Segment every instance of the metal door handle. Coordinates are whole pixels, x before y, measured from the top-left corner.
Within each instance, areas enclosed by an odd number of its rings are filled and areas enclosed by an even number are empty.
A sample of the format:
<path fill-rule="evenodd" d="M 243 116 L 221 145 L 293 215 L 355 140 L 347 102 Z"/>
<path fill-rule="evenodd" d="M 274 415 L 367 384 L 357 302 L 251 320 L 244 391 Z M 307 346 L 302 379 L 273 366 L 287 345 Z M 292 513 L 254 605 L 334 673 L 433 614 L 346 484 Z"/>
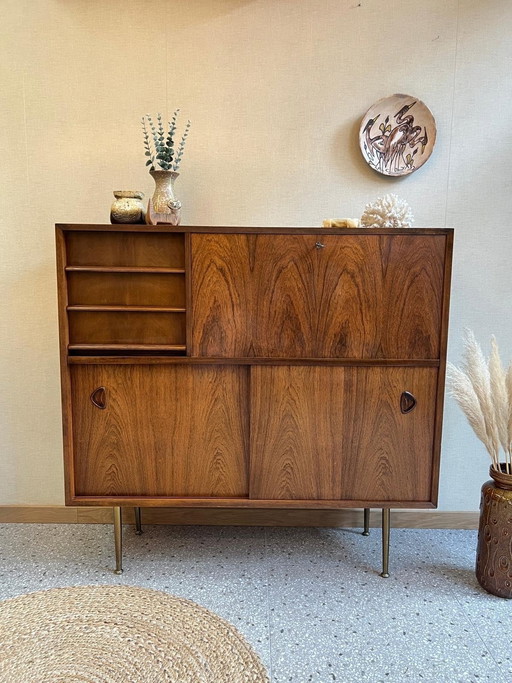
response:
<path fill-rule="evenodd" d="M 90 399 L 94 406 L 100 409 L 106 409 L 107 405 L 106 388 L 102 386 L 94 390 L 90 395 Z"/>
<path fill-rule="evenodd" d="M 400 408 L 402 413 L 405 414 L 409 413 L 416 407 L 417 401 L 413 394 L 405 390 L 401 395 L 400 400 Z"/>
<path fill-rule="evenodd" d="M 315 246 L 317 249 L 321 249 L 325 247 L 325 246 L 326 245 L 319 241 L 318 240 L 315 244 Z"/>

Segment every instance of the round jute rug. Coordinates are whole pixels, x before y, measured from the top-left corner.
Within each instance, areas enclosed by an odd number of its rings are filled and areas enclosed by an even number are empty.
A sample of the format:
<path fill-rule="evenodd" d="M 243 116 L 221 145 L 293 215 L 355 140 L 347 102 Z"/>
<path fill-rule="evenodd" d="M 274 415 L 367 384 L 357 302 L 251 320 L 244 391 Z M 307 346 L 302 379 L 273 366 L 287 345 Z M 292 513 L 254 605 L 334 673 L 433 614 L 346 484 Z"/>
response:
<path fill-rule="evenodd" d="M 0 680 L 12 683 L 61 683 L 65 682 L 100 683 L 268 683 L 268 677 L 259 659 L 245 640 L 231 624 L 204 608 L 190 601 L 145 588 L 121 586 L 80 586 L 42 591 L 16 597 L 0 603 Z"/>

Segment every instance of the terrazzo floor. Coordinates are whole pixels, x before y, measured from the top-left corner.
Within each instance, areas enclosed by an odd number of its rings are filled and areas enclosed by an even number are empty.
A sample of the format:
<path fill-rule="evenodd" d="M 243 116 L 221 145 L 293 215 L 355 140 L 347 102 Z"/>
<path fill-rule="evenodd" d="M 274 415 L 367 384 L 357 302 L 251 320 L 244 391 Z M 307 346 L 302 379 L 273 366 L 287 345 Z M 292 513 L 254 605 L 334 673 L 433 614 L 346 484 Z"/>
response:
<path fill-rule="evenodd" d="M 425 683 L 478 681 L 507 682 L 512 680 L 512 602 L 484 593 L 474 578 L 475 531 L 391 529 L 390 579 L 379 577 L 381 557 L 380 531 L 374 528 L 367 539 L 356 529 L 144 526 L 144 535 L 136 536 L 132 526 L 124 526 L 124 574 L 118 577 L 111 571 L 114 563 L 113 532 L 109 525 L 48 525 L 0 524 L 0 599 L 44 588 L 90 584 L 131 584 L 157 589 L 196 601 L 233 623 L 251 643 L 267 667 L 272 683 L 371 683 L 413 681 Z"/>

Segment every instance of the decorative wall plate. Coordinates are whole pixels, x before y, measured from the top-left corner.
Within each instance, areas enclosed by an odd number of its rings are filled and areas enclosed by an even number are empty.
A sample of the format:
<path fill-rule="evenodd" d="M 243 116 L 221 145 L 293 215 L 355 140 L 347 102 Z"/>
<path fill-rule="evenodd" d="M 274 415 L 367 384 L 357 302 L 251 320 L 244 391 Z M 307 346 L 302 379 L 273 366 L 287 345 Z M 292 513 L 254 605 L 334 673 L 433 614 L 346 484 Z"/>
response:
<path fill-rule="evenodd" d="M 423 165 L 431 155 L 436 140 L 436 124 L 431 111 L 423 102 L 414 97 L 403 94 L 394 94 L 375 103 L 365 114 L 362 121 L 359 134 L 360 147 L 364 158 L 373 169 L 388 176 L 400 176 L 412 173 Z"/>

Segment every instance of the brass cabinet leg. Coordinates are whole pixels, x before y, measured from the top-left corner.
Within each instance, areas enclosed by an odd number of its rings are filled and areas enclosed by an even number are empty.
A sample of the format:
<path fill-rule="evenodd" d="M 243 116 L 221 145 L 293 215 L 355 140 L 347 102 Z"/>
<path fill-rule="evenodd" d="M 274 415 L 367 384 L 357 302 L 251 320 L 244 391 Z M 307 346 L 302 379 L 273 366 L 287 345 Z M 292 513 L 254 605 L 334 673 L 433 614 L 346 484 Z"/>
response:
<path fill-rule="evenodd" d="M 142 534 L 141 515 L 141 509 L 140 507 L 136 507 L 134 508 L 135 518 L 136 534 L 138 535 Z"/>
<path fill-rule="evenodd" d="M 362 533 L 363 536 L 369 536 L 370 534 L 370 509 L 368 508 L 364 508 L 364 529 Z"/>
<path fill-rule="evenodd" d="M 122 563 L 122 511 L 121 507 L 117 506 L 113 508 L 114 528 L 115 549 L 116 561 L 116 568 L 114 572 L 116 574 L 123 574 Z"/>
<path fill-rule="evenodd" d="M 390 509 L 385 507 L 382 511 L 382 570 L 381 577 L 385 578 L 389 578 L 389 553 L 390 531 Z"/>

